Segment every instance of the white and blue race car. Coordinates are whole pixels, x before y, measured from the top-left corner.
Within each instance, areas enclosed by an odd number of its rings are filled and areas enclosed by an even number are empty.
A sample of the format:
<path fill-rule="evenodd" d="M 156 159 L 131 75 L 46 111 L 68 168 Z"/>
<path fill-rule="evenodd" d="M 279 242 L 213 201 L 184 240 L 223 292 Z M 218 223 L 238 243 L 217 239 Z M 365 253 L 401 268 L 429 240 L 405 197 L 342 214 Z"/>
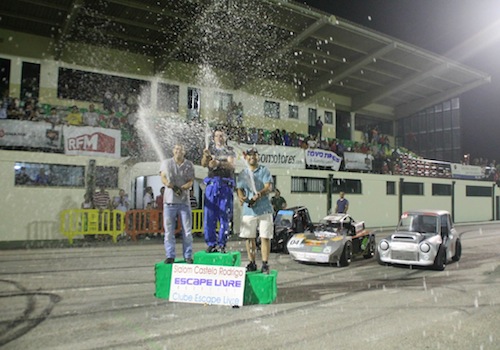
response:
<path fill-rule="evenodd" d="M 363 255 L 364 259 L 374 257 L 376 248 L 375 237 L 372 231 L 366 229 L 363 221 L 356 222 L 351 216 L 344 214 L 333 214 L 327 216 L 318 223 L 315 228 L 309 232 L 298 233 L 292 236 L 288 241 L 287 248 L 292 259 L 303 262 L 325 263 L 340 266 L 348 266 L 351 262 L 354 255 Z"/>

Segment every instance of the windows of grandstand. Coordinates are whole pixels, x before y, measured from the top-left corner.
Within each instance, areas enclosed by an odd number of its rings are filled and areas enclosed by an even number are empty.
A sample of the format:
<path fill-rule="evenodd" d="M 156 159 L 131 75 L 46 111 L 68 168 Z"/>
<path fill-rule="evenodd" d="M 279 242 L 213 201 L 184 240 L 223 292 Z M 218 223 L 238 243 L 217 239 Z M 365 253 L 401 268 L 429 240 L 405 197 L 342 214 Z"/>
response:
<path fill-rule="evenodd" d="M 394 135 L 393 122 L 386 119 L 378 118 L 361 114 L 356 114 L 355 119 L 355 129 L 364 133 L 373 129 L 376 127 L 379 134 L 390 135 Z"/>
<path fill-rule="evenodd" d="M 214 106 L 215 110 L 220 111 L 229 111 L 231 105 L 233 101 L 233 96 L 232 94 L 220 92 L 216 92 L 215 95 Z"/>
<path fill-rule="evenodd" d="M 15 186 L 37 186 L 60 187 L 84 187 L 85 183 L 85 167 L 83 166 L 52 164 L 34 163 L 16 162 L 14 167 L 15 175 Z"/>
<path fill-rule="evenodd" d="M 27 62 L 22 62 L 21 83 L 21 99 L 33 98 L 38 99 L 39 95 L 40 83 L 40 64 L 31 63 Z"/>
<path fill-rule="evenodd" d="M 396 193 L 396 182 L 392 181 L 387 181 L 386 184 L 386 194 L 389 195 L 395 195 Z"/>
<path fill-rule="evenodd" d="M 313 108 L 309 108 L 308 111 L 308 133 L 311 135 L 315 135 L 316 133 L 316 126 L 317 114 L 317 110 Z"/>
<path fill-rule="evenodd" d="M 11 60 L 7 59 L 0 58 L 0 97 L 4 97 L 7 92 L 7 97 L 9 93 L 10 76 L 11 66 Z"/>
<path fill-rule="evenodd" d="M 187 116 L 188 120 L 190 120 L 199 119 L 200 113 L 201 91 L 201 90 L 196 88 L 188 87 L 188 95 L 187 108 L 188 106 Z"/>
<path fill-rule="evenodd" d="M 148 81 L 103 74 L 63 68 L 59 68 L 58 85 L 58 98 L 101 103 L 103 104 L 104 111 L 127 114 L 130 110 L 134 110 L 139 102 L 149 104 L 151 97 L 151 83 Z"/>
<path fill-rule="evenodd" d="M 289 105 L 289 119 L 299 119 L 299 107 L 295 105 Z"/>
<path fill-rule="evenodd" d="M 424 193 L 424 185 L 423 183 L 409 182 L 403 182 L 402 189 L 403 195 L 423 195 Z"/>
<path fill-rule="evenodd" d="M 347 194 L 349 193 L 362 194 L 362 184 L 361 180 L 332 178 L 332 184 L 331 182 L 332 193 L 337 193 L 344 192 Z"/>
<path fill-rule="evenodd" d="M 338 139 L 346 140 L 350 140 L 351 138 L 351 121 L 350 112 L 343 111 L 337 110 L 336 113 L 336 135 Z"/>
<path fill-rule="evenodd" d="M 292 177 L 291 182 L 291 193 L 326 193 L 326 179 L 319 178 L 301 177 Z"/>
<path fill-rule="evenodd" d="M 96 166 L 96 178 L 95 183 L 97 187 L 105 186 L 104 187 L 114 189 L 118 188 L 118 182 L 119 168 L 117 167 Z"/>
<path fill-rule="evenodd" d="M 333 124 L 333 112 L 329 111 L 325 111 L 324 114 L 324 120 L 325 124 Z"/>
<path fill-rule="evenodd" d="M 425 109 L 408 117 L 399 119 L 398 124 L 397 142 L 402 146 L 426 158 L 455 162 L 459 163 L 462 157 L 461 146 L 460 115 L 460 102 L 458 98 L 454 98 Z"/>
<path fill-rule="evenodd" d="M 268 101 L 266 100 L 264 103 L 264 116 L 269 118 L 276 119 L 280 119 L 280 105 L 278 102 Z"/>
<path fill-rule="evenodd" d="M 162 83 L 158 83 L 157 92 L 157 107 L 159 111 L 177 113 L 179 109 L 179 86 Z"/>
<path fill-rule="evenodd" d="M 478 186 L 466 186 L 466 196 L 469 197 L 491 197 L 492 195 L 492 187 Z"/>
<path fill-rule="evenodd" d="M 452 192 L 452 186 L 448 184 L 432 184 L 432 195 L 435 196 L 451 196 Z"/>

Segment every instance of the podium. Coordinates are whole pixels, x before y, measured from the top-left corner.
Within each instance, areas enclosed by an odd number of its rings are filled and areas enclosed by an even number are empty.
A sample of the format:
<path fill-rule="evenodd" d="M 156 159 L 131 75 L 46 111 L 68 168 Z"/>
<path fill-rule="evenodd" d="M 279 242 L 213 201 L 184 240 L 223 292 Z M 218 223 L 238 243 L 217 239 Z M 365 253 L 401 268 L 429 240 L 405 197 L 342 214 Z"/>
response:
<path fill-rule="evenodd" d="M 277 270 L 271 270 L 269 274 L 263 274 L 259 271 L 251 272 L 247 272 L 245 278 L 245 284 L 243 301 L 244 305 L 259 304 L 270 304 L 277 298 Z M 217 253 L 207 253 L 204 251 L 199 251 L 193 255 L 194 264 L 204 265 L 225 266 L 240 266 L 241 262 L 241 255 L 239 252 Z M 173 264 L 166 264 L 162 261 L 155 264 L 155 297 L 165 299 L 169 299 L 172 270 Z M 174 263 L 185 263 L 184 259 L 176 259 Z"/>

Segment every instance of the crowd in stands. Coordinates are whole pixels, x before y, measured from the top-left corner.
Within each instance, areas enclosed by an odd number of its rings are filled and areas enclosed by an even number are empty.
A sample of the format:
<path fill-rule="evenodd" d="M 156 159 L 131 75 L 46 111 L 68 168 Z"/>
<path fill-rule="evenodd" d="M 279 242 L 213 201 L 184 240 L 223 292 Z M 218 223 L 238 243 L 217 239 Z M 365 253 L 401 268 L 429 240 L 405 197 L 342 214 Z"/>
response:
<path fill-rule="evenodd" d="M 229 140 L 245 144 L 270 145 L 305 148 L 317 148 L 334 152 L 342 158 L 345 152 L 355 152 L 370 155 L 373 159 L 371 172 L 385 174 L 444 177 L 452 176 L 445 170 L 440 171 L 439 162 L 429 163 L 410 151 L 402 147 L 396 148 L 390 145 L 389 138 L 378 131 L 378 126 L 365 129 L 363 142 L 321 137 L 321 127 L 316 127 L 311 134 L 306 134 L 280 129 L 271 130 L 263 128 L 247 127 L 243 126 L 243 108 L 241 103 L 231 102 L 226 113 L 226 122 L 223 126 L 226 131 Z M 39 103 L 33 98 L 20 99 L 4 97 L 0 110 L 0 119 L 10 119 L 45 122 L 50 123 L 53 127 L 57 125 L 67 125 L 86 126 L 119 129 L 122 133 L 122 156 L 140 156 L 145 144 L 139 146 L 137 132 L 134 126 L 136 108 L 131 110 L 127 115 L 109 110 L 99 111 L 92 103 L 86 108 L 53 106 Z M 481 158 L 471 159 L 466 157 L 462 164 L 480 166 L 487 169 L 486 178 L 496 181 L 500 172 L 495 160 L 491 161 Z M 196 151 L 193 160 L 197 164 L 196 154 L 201 153 Z M 195 123 L 201 121 L 191 121 Z M 344 170 L 343 165 L 340 170 Z"/>

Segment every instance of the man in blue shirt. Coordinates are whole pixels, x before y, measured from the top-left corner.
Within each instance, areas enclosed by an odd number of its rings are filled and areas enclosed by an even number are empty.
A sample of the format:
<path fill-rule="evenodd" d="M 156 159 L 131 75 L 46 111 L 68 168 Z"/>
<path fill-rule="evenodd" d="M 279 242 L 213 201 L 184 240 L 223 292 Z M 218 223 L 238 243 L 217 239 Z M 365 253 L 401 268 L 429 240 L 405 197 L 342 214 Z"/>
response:
<path fill-rule="evenodd" d="M 347 213 L 347 212 L 349 206 L 349 202 L 348 200 L 344 198 L 344 192 L 340 192 L 339 194 L 340 198 L 338 199 L 336 204 L 335 213 Z"/>
<path fill-rule="evenodd" d="M 272 190 L 273 186 L 273 182 L 271 174 L 268 168 L 258 164 L 258 153 L 256 148 L 251 148 L 244 152 L 244 157 L 248 167 L 239 174 L 237 182 L 237 190 L 240 203 L 243 207 L 243 214 L 240 227 L 240 237 L 246 240 L 246 248 L 248 257 L 250 262 L 247 266 L 247 271 L 257 271 L 256 258 L 256 240 L 257 226 L 258 224 L 261 241 L 262 266 L 261 272 L 269 274 L 269 267 L 268 260 L 270 253 L 270 241 L 273 237 L 274 230 L 273 221 L 273 209 L 268 195 Z"/>

